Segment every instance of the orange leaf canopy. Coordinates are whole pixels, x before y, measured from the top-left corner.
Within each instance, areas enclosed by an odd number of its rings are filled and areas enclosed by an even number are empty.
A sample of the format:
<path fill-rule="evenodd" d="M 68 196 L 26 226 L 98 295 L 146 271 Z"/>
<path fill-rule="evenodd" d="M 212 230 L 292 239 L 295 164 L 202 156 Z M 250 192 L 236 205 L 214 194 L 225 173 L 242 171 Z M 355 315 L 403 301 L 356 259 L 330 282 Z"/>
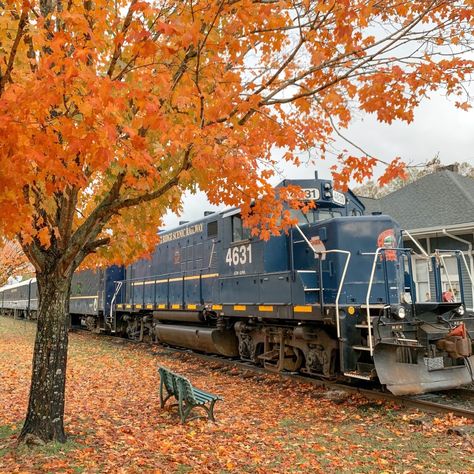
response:
<path fill-rule="evenodd" d="M 241 204 L 247 214 L 251 198 L 260 197 L 249 224 L 260 225 L 264 236 L 278 229 L 281 207 L 267 182 L 277 164 L 271 154 L 277 146 L 286 148 L 286 159 L 298 162 L 297 150 L 313 150 L 313 155 L 323 157 L 331 142 L 334 127 L 347 127 L 354 108 L 376 114 L 380 121 L 412 120 L 413 111 L 423 96 L 443 86 L 448 94 L 461 95 L 464 82 L 474 65 L 460 54 L 470 41 L 473 22 L 472 1 L 320 1 L 212 0 L 179 1 L 95 0 L 59 2 L 4 0 L 0 7 L 0 230 L 9 236 L 18 235 L 24 247 L 35 245 L 42 248 L 86 249 L 83 256 L 108 242 L 100 253 L 106 260 L 125 260 L 147 251 L 156 240 L 156 229 L 168 209 L 179 211 L 183 191 L 203 189 L 212 203 Z M 376 159 L 340 155 L 343 173 L 335 175 L 343 186 L 352 175 L 361 180 L 370 175 Z M 399 160 L 390 165 L 383 181 L 404 173 Z M 448 49 L 453 38 L 457 50 Z"/>

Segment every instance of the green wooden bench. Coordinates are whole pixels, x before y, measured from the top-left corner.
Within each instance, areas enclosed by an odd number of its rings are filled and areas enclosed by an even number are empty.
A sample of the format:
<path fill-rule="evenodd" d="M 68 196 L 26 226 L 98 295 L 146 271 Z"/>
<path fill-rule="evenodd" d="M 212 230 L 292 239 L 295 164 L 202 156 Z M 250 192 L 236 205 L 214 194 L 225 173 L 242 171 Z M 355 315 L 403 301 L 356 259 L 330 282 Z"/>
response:
<path fill-rule="evenodd" d="M 161 409 L 165 406 L 167 400 L 173 397 L 177 400 L 177 403 L 182 424 L 186 421 L 192 410 L 197 407 L 201 407 L 206 411 L 208 419 L 215 421 L 213 410 L 216 402 L 223 398 L 198 389 L 192 386 L 191 382 L 186 378 L 174 373 L 163 367 L 159 367 L 160 381 L 160 399 Z M 189 419 L 205 417 L 196 415 Z"/>

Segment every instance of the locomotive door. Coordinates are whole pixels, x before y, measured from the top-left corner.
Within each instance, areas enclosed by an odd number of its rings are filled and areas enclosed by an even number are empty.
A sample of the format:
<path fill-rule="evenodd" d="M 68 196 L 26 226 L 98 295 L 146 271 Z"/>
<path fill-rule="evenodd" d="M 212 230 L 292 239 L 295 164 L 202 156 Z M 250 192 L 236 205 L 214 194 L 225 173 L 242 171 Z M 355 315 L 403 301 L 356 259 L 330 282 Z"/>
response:
<path fill-rule="evenodd" d="M 258 304 L 260 299 L 259 295 L 260 275 L 263 271 L 263 257 L 262 242 L 256 238 L 252 238 L 250 229 L 244 226 L 239 210 L 233 210 L 223 216 L 222 244 L 219 261 L 219 281 L 220 299 L 223 303 Z"/>

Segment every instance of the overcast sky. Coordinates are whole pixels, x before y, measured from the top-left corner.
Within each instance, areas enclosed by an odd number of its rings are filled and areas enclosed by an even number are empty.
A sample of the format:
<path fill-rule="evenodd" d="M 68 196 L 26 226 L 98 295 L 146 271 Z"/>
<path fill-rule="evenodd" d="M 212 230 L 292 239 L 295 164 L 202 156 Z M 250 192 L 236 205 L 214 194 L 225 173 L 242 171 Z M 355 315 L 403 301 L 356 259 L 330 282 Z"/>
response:
<path fill-rule="evenodd" d="M 452 102 L 442 97 L 437 96 L 429 101 L 425 101 L 417 110 L 415 114 L 415 120 L 409 125 L 399 122 L 388 125 L 378 123 L 373 116 L 363 115 L 354 120 L 350 128 L 344 132 L 345 136 L 363 148 L 372 155 L 388 162 L 399 155 L 407 164 L 417 164 L 425 162 L 433 158 L 438 154 L 443 163 L 448 164 L 455 162 L 468 162 L 474 165 L 474 108 L 467 112 L 457 109 Z M 203 193 L 186 197 L 184 204 L 184 212 L 180 217 L 170 214 L 165 221 L 167 226 L 176 226 L 179 220 L 193 220 L 201 218 L 205 210 L 217 210 L 216 206 L 211 206 Z M 321 178 L 330 178 L 330 168 L 336 161 L 328 159 L 324 161 L 319 161 L 316 166 L 303 165 L 298 167 L 282 163 L 281 170 L 285 178 L 305 178 L 312 175 L 317 168 Z M 350 149 L 349 145 L 338 140 L 339 147 Z M 278 177 L 273 180 L 275 185 L 282 179 Z"/>

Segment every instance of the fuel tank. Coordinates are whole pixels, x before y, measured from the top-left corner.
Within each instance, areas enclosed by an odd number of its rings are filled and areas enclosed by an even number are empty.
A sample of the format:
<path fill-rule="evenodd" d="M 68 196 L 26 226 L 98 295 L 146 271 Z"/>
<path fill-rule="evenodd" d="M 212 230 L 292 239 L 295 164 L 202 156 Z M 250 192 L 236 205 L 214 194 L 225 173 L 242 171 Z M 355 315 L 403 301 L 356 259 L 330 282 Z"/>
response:
<path fill-rule="evenodd" d="M 160 321 L 195 322 L 203 322 L 204 318 L 200 312 L 182 311 L 153 311 L 153 319 Z"/>
<path fill-rule="evenodd" d="M 223 330 L 212 328 L 193 326 L 185 326 L 170 324 L 157 323 L 154 327 L 154 333 L 158 340 L 165 343 L 176 346 L 184 347 L 208 353 L 218 354 L 230 357 L 235 357 L 239 355 L 238 346 L 238 340 L 233 330 Z"/>

